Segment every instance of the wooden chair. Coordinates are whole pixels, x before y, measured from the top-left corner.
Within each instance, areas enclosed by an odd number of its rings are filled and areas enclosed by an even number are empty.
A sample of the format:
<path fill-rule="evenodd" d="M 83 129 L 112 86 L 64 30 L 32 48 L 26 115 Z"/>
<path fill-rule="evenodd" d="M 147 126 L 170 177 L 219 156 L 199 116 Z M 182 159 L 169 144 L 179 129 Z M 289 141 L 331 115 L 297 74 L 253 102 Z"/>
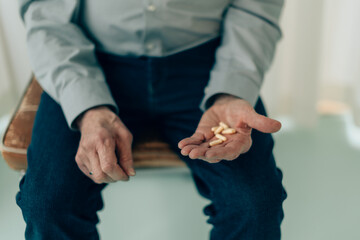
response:
<path fill-rule="evenodd" d="M 27 165 L 27 158 L 26 153 L 31 140 L 32 130 L 33 124 L 40 100 L 42 89 L 34 77 L 32 78 L 15 112 L 12 117 L 8 126 L 2 138 L 0 149 L 5 160 L 12 169 L 20 171 L 26 171 Z M 151 134 L 151 136 L 145 136 L 134 144 L 133 150 L 134 164 L 134 168 L 174 167 L 186 166 L 170 148 L 168 144 L 162 141 L 155 134 Z"/>

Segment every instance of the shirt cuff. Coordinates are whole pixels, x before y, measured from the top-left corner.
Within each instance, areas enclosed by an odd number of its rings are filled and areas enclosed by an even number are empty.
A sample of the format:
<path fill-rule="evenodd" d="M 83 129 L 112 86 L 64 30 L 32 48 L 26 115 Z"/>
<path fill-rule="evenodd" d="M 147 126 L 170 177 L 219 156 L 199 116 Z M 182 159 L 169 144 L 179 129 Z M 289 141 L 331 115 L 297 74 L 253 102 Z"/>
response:
<path fill-rule="evenodd" d="M 84 112 L 89 109 L 97 106 L 101 106 L 105 105 L 110 107 L 113 112 L 118 113 L 118 108 L 112 96 L 108 86 L 106 82 L 92 82 L 89 85 L 89 79 L 77 79 L 76 81 L 72 81 L 62 92 L 60 99 L 60 103 L 68 125 L 72 130 L 77 131 L 78 129 L 75 120 L 79 116 Z"/>
<path fill-rule="evenodd" d="M 238 72 L 228 73 L 212 72 L 210 81 L 208 85 L 205 89 L 205 95 L 200 105 L 200 109 L 204 111 L 208 109 L 212 105 L 213 101 L 213 97 L 218 94 L 229 94 L 243 99 L 249 102 L 254 107 L 259 97 L 260 86 L 253 80 L 245 76 Z"/>

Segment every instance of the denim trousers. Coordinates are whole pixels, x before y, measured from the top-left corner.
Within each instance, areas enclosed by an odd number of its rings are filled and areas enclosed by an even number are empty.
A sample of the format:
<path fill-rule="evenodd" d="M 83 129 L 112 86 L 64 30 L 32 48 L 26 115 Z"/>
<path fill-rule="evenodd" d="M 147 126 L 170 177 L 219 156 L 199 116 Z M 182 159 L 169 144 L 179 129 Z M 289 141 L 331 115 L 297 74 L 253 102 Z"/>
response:
<path fill-rule="evenodd" d="M 20 182 L 20 190 L 15 198 L 21 210 L 26 224 L 25 238 L 37 240 L 62 239 L 86 240 L 99 239 L 96 226 L 99 220 L 96 212 L 104 208 L 101 192 L 107 184 L 96 184 L 82 173 L 76 165 L 75 158 L 81 134 L 69 129 L 60 106 L 47 93 L 43 93 L 35 121 L 31 143 L 28 150 L 28 170 Z M 119 116 L 132 133 L 135 141 L 146 129 L 156 128 L 173 149 L 181 155 L 177 145 L 180 140 L 193 134 L 202 115 L 199 105 L 204 95 L 204 89 L 208 83 L 210 72 L 215 60 L 215 52 L 221 40 L 215 39 L 196 47 L 167 57 L 127 57 L 101 53 L 97 53 L 98 62 L 102 67 L 113 96 L 119 108 Z M 199 194 L 210 200 L 210 204 L 204 207 L 204 214 L 208 216 L 208 223 L 212 224 L 210 240 L 271 240 L 280 239 L 280 225 L 284 216 L 282 206 L 286 193 L 282 185 L 282 173 L 276 166 L 272 152 L 274 144 L 271 134 L 265 134 L 253 129 L 252 134 L 253 143 L 250 150 L 233 161 L 222 161 L 213 164 L 180 156 L 189 169 Z M 259 114 L 267 115 L 260 97 L 256 104 L 255 109 Z"/>

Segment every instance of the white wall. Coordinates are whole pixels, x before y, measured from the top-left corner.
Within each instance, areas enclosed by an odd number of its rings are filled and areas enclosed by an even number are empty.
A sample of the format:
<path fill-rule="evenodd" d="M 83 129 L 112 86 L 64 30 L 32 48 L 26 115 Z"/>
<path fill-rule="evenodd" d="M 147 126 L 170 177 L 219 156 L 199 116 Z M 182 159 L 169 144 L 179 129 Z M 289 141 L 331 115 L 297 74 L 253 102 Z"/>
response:
<path fill-rule="evenodd" d="M 13 108 L 24 89 L 31 75 L 31 70 L 28 58 L 25 40 L 26 39 L 24 27 L 19 16 L 17 5 L 18 5 L 17 0 L 0 0 L 0 68 L 0 110 L 8 111 Z M 5 58 L 7 58 L 8 62 L 5 62 Z"/>
<path fill-rule="evenodd" d="M 343 100 L 347 102 L 353 107 L 353 111 L 358 126 L 360 126 L 360 26 L 360 1 L 356 0 L 337 0 L 329 2 L 325 5 L 324 28 L 324 42 L 322 56 L 323 62 L 321 80 L 322 90 L 320 94 L 324 98 L 329 98 L 335 100 Z M 333 21 L 325 21 L 330 19 Z"/>
<path fill-rule="evenodd" d="M 10 73 L 8 70 L 9 66 L 8 67 L 8 62 L 6 61 L 7 57 L 7 53 L 5 47 L 4 49 L 5 43 L 4 45 L 4 40 L 1 34 L 0 35 L 0 79 L 4 79 L 0 82 L 1 83 L 0 92 L 0 96 L 4 95 L 5 94 L 11 89 L 11 85 L 9 81 L 7 81 L 11 78 Z"/>
<path fill-rule="evenodd" d="M 337 0 L 329 2 L 325 5 L 325 13 L 324 17 L 325 21 L 324 26 L 324 44 L 322 57 L 324 60 L 322 75 L 322 81 L 328 81 L 336 85 L 339 81 L 344 82 L 352 82 L 354 76 L 360 76 L 360 33 L 359 29 L 360 19 L 360 1 L 356 0 Z M 334 19 L 330 22 L 325 20 L 328 19 Z"/>
<path fill-rule="evenodd" d="M 266 76 L 262 90 L 262 94 L 268 107 L 270 114 L 280 115 L 285 114 L 289 115 L 304 125 L 313 125 L 316 120 L 316 105 L 317 97 L 320 60 L 322 33 L 323 0 L 307 0 L 295 1 L 287 0 L 285 4 L 280 24 L 283 32 L 283 37 L 278 46 L 273 64 L 269 72 Z"/>

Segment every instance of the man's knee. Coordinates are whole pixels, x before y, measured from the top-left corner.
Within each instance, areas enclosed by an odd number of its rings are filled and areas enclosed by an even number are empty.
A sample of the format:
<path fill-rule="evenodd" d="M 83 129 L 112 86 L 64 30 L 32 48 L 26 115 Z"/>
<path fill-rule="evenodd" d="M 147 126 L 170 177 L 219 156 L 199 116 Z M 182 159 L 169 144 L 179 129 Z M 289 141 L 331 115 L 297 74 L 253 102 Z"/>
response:
<path fill-rule="evenodd" d="M 264 219 L 271 215 L 275 218 L 282 219 L 282 205 L 284 198 L 284 191 L 281 185 L 277 185 L 272 187 L 271 189 L 247 189 L 241 193 L 235 198 L 231 202 L 233 206 L 233 210 L 236 209 L 235 212 L 242 217 L 246 216 L 250 221 L 252 220 L 255 222 L 261 222 L 260 219 Z M 232 211 L 229 208 L 228 211 Z M 228 207 L 231 208 L 231 206 Z"/>
<path fill-rule="evenodd" d="M 241 218 L 242 220 L 246 219 L 249 221 L 259 222 L 259 219 L 263 219 L 271 217 L 277 218 L 280 222 L 282 220 L 283 216 L 282 204 L 286 197 L 286 193 L 281 183 L 281 179 L 271 182 L 264 182 L 262 186 L 259 182 L 258 186 L 250 183 L 246 185 L 242 184 L 236 185 L 235 181 L 227 188 L 223 189 L 219 192 L 220 198 L 215 198 L 215 211 L 217 208 L 220 218 L 225 218 L 222 220 L 237 219 Z"/>
<path fill-rule="evenodd" d="M 20 186 L 20 190 L 16 196 L 16 201 L 18 205 L 21 209 L 26 220 L 37 221 L 41 221 L 45 219 L 49 221 L 57 215 L 66 211 L 70 206 L 71 199 L 63 188 L 53 187 L 52 182 L 37 184 L 33 179 L 29 179 L 26 175 L 21 181 Z"/>
<path fill-rule="evenodd" d="M 250 193 L 244 202 L 243 211 L 248 218 L 253 221 L 259 223 L 264 223 L 270 221 L 276 222 L 280 224 L 283 218 L 283 210 L 282 206 L 283 202 L 286 197 L 285 191 L 280 184 L 277 189 L 273 189 L 269 191 L 260 192 L 250 191 Z"/>
<path fill-rule="evenodd" d="M 95 226 L 100 221 L 95 213 L 103 207 L 103 203 L 100 195 L 101 185 L 93 185 L 92 188 L 86 185 L 82 186 L 83 191 L 79 190 L 81 186 L 76 183 L 73 183 L 76 187 L 65 185 L 61 187 L 53 187 L 51 182 L 47 183 L 47 187 L 41 184 L 40 185 L 34 184 L 32 185 L 25 182 L 30 180 L 25 177 L 21 182 L 20 191 L 16 197 L 16 201 L 22 212 L 25 221 L 27 225 L 25 236 L 30 239 L 80 239 L 99 239 Z M 60 185 L 58 181 L 57 186 Z"/>

